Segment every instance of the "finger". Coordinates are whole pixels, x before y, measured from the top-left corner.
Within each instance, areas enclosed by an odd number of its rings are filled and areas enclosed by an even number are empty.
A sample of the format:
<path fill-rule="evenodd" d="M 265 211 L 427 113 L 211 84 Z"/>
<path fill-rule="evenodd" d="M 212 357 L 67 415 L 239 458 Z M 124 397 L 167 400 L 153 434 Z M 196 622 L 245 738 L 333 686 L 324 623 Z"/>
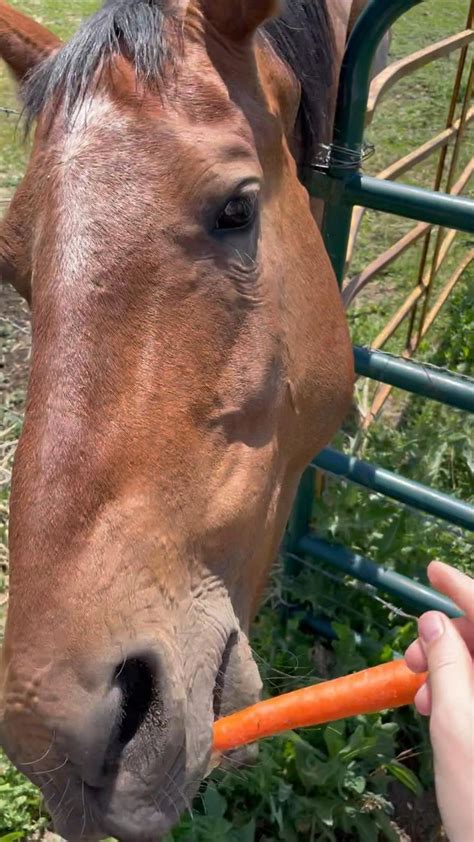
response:
<path fill-rule="evenodd" d="M 418 637 L 407 649 L 405 653 L 405 658 L 407 665 L 412 672 L 421 673 L 428 670 L 427 654 L 421 641 Z M 451 621 L 464 641 L 471 655 L 474 655 L 474 624 L 469 621 L 465 616 Z"/>
<path fill-rule="evenodd" d="M 436 707 L 448 710 L 456 710 L 457 703 L 463 707 L 470 702 L 470 698 L 472 678 L 472 659 L 467 647 L 453 623 L 441 613 L 435 612 L 429 612 L 420 618 L 418 626 L 421 642 L 427 657 L 431 689 L 433 701 L 433 711 Z"/>
<path fill-rule="evenodd" d="M 472 659 L 467 647 L 454 624 L 445 616 L 436 612 L 430 612 L 419 619 L 419 633 L 428 658 L 429 674 L 428 689 L 421 692 L 417 702 L 422 713 L 429 711 L 431 694 L 430 734 L 433 751 L 438 804 L 442 813 L 448 837 L 462 842 L 473 839 L 472 784 L 474 777 L 474 756 L 472 738 L 474 725 L 473 704 L 474 688 Z"/>
<path fill-rule="evenodd" d="M 415 699 L 415 705 L 418 712 L 423 716 L 430 716 L 432 711 L 432 699 L 429 681 L 427 681 L 417 692 Z"/>
<path fill-rule="evenodd" d="M 470 620 L 474 622 L 474 579 L 467 575 L 450 566 L 438 561 L 432 561 L 428 567 L 428 576 L 433 587 L 452 599 L 466 615 Z"/>
<path fill-rule="evenodd" d="M 474 655 L 474 622 L 470 621 L 467 617 L 460 617 L 462 618 L 457 618 L 451 621 L 464 641 L 470 653 Z"/>
<path fill-rule="evenodd" d="M 407 648 L 405 655 L 405 660 L 410 670 L 415 673 L 419 673 L 426 672 L 428 668 L 428 663 L 426 654 L 421 642 L 418 638 Z"/>
<path fill-rule="evenodd" d="M 428 670 L 428 662 L 424 647 L 419 638 L 410 645 L 406 651 L 405 656 L 406 663 L 410 670 L 416 673 L 424 672 Z M 464 641 L 470 653 L 474 656 L 474 624 L 469 621 L 465 616 L 451 621 Z"/>

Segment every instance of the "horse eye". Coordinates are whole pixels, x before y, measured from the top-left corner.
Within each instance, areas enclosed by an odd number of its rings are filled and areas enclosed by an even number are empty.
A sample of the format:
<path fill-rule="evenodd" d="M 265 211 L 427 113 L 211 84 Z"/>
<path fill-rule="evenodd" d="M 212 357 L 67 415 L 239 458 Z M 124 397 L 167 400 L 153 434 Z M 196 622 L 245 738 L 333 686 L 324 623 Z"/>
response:
<path fill-rule="evenodd" d="M 223 211 L 216 220 L 215 228 L 220 231 L 241 230 L 249 227 L 254 220 L 256 215 L 258 203 L 258 195 L 256 192 L 241 195 L 232 199 L 226 206 Z"/>

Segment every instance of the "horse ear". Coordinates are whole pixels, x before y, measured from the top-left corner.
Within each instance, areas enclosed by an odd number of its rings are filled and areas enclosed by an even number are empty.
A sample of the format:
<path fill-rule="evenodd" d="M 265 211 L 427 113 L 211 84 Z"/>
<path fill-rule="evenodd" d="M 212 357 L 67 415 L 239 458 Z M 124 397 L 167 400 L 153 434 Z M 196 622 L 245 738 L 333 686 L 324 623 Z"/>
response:
<path fill-rule="evenodd" d="M 244 40 L 253 34 L 261 24 L 278 13 L 280 5 L 279 0 L 203 0 L 204 11 L 207 19 L 225 36 L 235 41 Z"/>
<path fill-rule="evenodd" d="M 23 82 L 28 73 L 34 69 L 41 61 L 61 46 L 61 41 L 52 33 L 32 19 L 17 11 L 4 2 L 0 0 L 0 57 L 4 59 L 19 84 Z"/>

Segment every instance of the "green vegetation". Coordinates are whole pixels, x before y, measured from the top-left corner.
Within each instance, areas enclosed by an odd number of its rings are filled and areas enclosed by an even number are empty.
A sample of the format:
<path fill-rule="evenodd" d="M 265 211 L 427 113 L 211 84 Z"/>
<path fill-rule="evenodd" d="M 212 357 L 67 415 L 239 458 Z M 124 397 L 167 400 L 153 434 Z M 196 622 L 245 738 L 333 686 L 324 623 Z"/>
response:
<path fill-rule="evenodd" d="M 166 842 L 255 842 L 338 840 L 425 842 L 442 838 L 433 801 L 429 744 L 425 723 L 410 710 L 368 717 L 265 741 L 256 767 L 215 774 L 196 801 L 193 817 L 187 817 Z M 390 659 L 402 653 L 415 634 L 415 623 L 409 609 L 396 608 L 373 591 L 325 568 L 303 564 L 297 577 L 289 577 L 282 568 L 274 571 L 265 604 L 254 626 L 253 644 L 268 693 L 278 693 Z M 315 503 L 314 516 L 319 532 L 419 580 L 426 581 L 426 564 L 438 557 L 467 569 L 472 548 L 460 532 L 347 485 L 329 480 L 322 496 Z M 474 431 L 464 414 L 394 392 L 385 414 L 371 428 L 363 443 L 353 431 L 341 435 L 338 444 L 350 450 L 362 446 L 365 458 L 468 500 L 473 497 Z M 367 135 L 376 145 L 376 154 L 366 165 L 373 174 L 444 127 L 457 59 L 453 55 L 401 82 L 380 107 Z M 419 350 L 418 358 L 465 373 L 474 371 L 474 276 L 467 272 Z M 420 250 L 418 245 L 382 274 L 353 306 L 350 317 L 354 340 L 365 343 L 375 336 L 416 282 Z M 465 27 L 467 0 L 430 0 L 406 15 L 396 26 L 391 55 L 396 58 Z M 41 838 L 46 824 L 37 792 L 0 758 L 0 841 Z M 6 385 L 0 459 L 0 537 L 5 545 L 8 467 L 20 428 L 25 378 L 12 376 Z M 368 212 L 361 230 L 352 270 L 357 271 L 410 228 L 409 222 Z M 78 17 L 95 8 L 93 0 L 81 0 L 69 12 L 59 0 L 16 0 L 13 4 L 26 10 L 64 35 L 76 26 Z M 15 133 L 15 120 L 0 119 L 0 189 L 4 196 L 19 180 L 24 154 Z M 17 361 L 24 317 L 9 299 L 8 320 L 0 322 L 0 333 L 7 363 Z M 301 619 L 308 608 L 332 622 L 339 639 L 331 644 L 318 642 L 301 630 Z M 459 236 L 437 281 L 437 290 L 469 247 L 468 238 Z M 405 177 L 408 182 L 432 186 L 436 155 Z M 10 81 L 3 74 L 0 79 L 0 103 L 10 106 L 14 101 Z M 403 350 L 406 330 L 404 326 L 387 347 L 398 352 Z M 371 392 L 364 382 L 357 386 L 359 405 L 365 408 Z M 473 152 L 465 142 L 458 173 Z M 3 545 L 0 562 L 5 572 L 3 588 L 6 592 L 6 553 Z"/>

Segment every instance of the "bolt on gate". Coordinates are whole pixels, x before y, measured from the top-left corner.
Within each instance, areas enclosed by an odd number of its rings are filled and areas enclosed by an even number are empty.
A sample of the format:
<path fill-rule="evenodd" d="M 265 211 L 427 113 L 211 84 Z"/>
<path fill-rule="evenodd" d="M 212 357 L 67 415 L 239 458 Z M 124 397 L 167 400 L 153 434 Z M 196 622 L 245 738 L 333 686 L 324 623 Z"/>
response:
<path fill-rule="evenodd" d="M 382 407 L 393 387 L 474 414 L 474 379 L 411 360 L 412 356 L 460 277 L 474 257 L 474 250 L 469 251 L 444 287 L 434 305 L 428 310 L 435 275 L 457 232 L 474 233 L 474 202 L 460 195 L 474 171 L 472 159 L 456 182 L 454 174 L 463 131 L 474 116 L 474 108 L 470 107 L 474 78 L 472 64 L 458 120 L 454 120 L 469 44 L 474 41 L 474 0 L 470 2 L 466 30 L 388 66 L 370 85 L 371 66 L 381 40 L 401 15 L 424 0 L 371 0 L 354 28 L 347 46 L 341 76 L 333 142 L 324 165 L 317 163 L 305 170 L 305 180 L 311 195 L 325 200 L 323 236 L 340 286 L 343 282 L 346 266 L 365 207 L 416 220 L 416 227 L 344 287 L 346 303 L 377 273 L 415 242 L 424 237 L 419 277 L 415 288 L 370 348 L 354 347 L 356 373 L 380 384 L 371 408 L 362 425 L 366 428 Z M 315 493 L 315 468 L 464 529 L 474 531 L 474 506 L 432 488 L 328 447 L 319 454 L 303 475 L 289 527 L 285 546 L 287 571 L 293 575 L 308 558 L 323 562 L 421 611 L 436 609 L 454 617 L 460 613 L 451 601 L 431 588 L 383 567 L 345 547 L 320 538 L 310 527 Z M 445 130 L 373 178 L 362 173 L 364 130 L 382 93 L 403 75 L 456 49 L 461 51 Z M 433 191 L 394 182 L 393 180 L 440 148 L 441 152 Z M 404 320 L 410 321 L 405 350 L 399 357 L 380 350 Z M 447 146 L 454 139 L 454 148 L 448 171 L 446 192 L 439 192 L 446 163 Z M 426 263 L 434 226 L 437 230 L 431 267 Z M 332 635 L 327 623 L 315 620 L 312 624 L 316 631 Z"/>

